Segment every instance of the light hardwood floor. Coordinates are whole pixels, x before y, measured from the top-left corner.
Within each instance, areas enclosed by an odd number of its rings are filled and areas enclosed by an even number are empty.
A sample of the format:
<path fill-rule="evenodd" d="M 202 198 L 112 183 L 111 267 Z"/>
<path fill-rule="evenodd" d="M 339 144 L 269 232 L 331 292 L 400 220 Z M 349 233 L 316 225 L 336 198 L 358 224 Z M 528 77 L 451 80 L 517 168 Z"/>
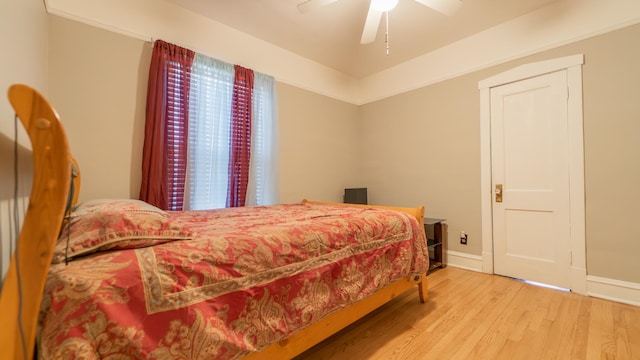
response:
<path fill-rule="evenodd" d="M 429 274 L 429 300 L 423 304 L 419 303 L 416 291 L 411 291 L 383 306 L 351 326 L 297 357 L 296 360 L 325 359 L 640 359 L 640 307 L 633 306 L 531 285 L 512 279 L 449 267 Z"/>

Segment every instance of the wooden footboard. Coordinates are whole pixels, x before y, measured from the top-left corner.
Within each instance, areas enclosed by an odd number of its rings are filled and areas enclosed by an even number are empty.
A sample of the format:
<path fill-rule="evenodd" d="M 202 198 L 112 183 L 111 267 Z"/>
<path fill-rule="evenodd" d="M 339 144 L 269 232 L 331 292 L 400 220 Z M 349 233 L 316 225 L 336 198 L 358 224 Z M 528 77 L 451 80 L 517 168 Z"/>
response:
<path fill-rule="evenodd" d="M 428 299 L 428 284 L 426 274 L 408 277 L 391 284 L 372 295 L 348 307 L 335 312 L 330 315 L 285 339 L 269 346 L 260 352 L 249 355 L 246 359 L 289 359 L 298 355 L 358 320 L 377 308 L 407 291 L 417 287 L 420 299 L 423 304 Z M 334 205 L 343 206 L 368 207 L 388 209 L 405 212 L 413 215 L 422 224 L 424 213 L 424 207 L 411 208 L 349 204 L 310 201 L 305 199 L 303 203 Z"/>

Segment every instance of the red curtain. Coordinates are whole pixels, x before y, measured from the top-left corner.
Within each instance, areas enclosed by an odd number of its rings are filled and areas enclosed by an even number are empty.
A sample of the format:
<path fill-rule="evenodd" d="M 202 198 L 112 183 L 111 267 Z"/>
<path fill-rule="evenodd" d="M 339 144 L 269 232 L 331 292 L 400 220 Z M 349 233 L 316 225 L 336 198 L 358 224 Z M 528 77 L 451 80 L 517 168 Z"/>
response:
<path fill-rule="evenodd" d="M 143 148 L 142 171 L 142 180 L 139 198 L 162 209 L 169 210 L 182 210 L 183 203 L 187 161 L 188 107 L 191 69 L 195 52 L 157 39 L 154 44 L 149 75 L 146 112 L 145 135 Z"/>
<path fill-rule="evenodd" d="M 254 74 L 252 70 L 235 65 L 235 71 L 234 86 L 232 98 L 232 119 L 231 128 L 229 174 L 229 183 L 227 201 L 227 207 L 235 207 L 244 206 L 245 202 L 249 176 L 249 170 L 251 147 L 252 98 L 253 92 Z"/>

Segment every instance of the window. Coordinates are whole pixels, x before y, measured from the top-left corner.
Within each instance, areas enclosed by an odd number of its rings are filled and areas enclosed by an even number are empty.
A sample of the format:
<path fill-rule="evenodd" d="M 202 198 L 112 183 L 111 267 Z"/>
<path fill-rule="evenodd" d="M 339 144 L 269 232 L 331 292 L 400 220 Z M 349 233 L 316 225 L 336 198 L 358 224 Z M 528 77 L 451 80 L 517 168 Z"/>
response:
<path fill-rule="evenodd" d="M 140 198 L 162 208 L 173 210 L 192 209 L 208 209 L 234 206 L 274 204 L 278 202 L 277 121 L 275 101 L 275 85 L 272 77 L 238 66 L 225 63 L 200 54 L 195 54 L 186 61 L 172 59 L 167 56 L 155 56 L 157 51 L 167 51 L 162 46 L 158 46 L 159 39 L 155 45 L 150 74 L 145 135 L 145 147 L 143 153 L 143 180 Z M 161 59 L 163 71 L 155 71 L 162 79 L 153 79 L 155 58 Z M 153 171 L 154 159 L 161 162 L 163 170 Z M 158 100 L 162 98 L 160 110 L 152 111 Z M 176 46 L 162 42 L 175 53 Z M 157 83 L 163 83 L 164 89 L 159 92 Z M 152 149 L 158 149 L 157 153 L 165 156 L 153 155 Z M 159 128 L 162 136 L 156 135 Z"/>

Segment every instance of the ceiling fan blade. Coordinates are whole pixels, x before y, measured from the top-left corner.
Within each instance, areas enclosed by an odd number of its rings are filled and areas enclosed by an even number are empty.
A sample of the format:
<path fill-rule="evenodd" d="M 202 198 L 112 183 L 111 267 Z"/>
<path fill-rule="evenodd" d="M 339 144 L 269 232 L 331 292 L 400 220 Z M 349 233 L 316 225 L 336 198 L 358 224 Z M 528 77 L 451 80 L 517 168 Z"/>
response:
<path fill-rule="evenodd" d="M 367 17 L 365 23 L 363 31 L 361 40 L 360 44 L 367 44 L 373 42 L 375 40 L 382 15 L 382 12 L 375 9 L 370 5 Z"/>
<path fill-rule="evenodd" d="M 434 10 L 444 14 L 450 16 L 457 12 L 462 6 L 462 1 L 458 0 L 415 0 L 415 1 L 433 9 Z"/>
<path fill-rule="evenodd" d="M 297 5 L 298 11 L 302 13 L 306 13 L 314 9 L 334 2 L 338 0 L 307 0 Z"/>

